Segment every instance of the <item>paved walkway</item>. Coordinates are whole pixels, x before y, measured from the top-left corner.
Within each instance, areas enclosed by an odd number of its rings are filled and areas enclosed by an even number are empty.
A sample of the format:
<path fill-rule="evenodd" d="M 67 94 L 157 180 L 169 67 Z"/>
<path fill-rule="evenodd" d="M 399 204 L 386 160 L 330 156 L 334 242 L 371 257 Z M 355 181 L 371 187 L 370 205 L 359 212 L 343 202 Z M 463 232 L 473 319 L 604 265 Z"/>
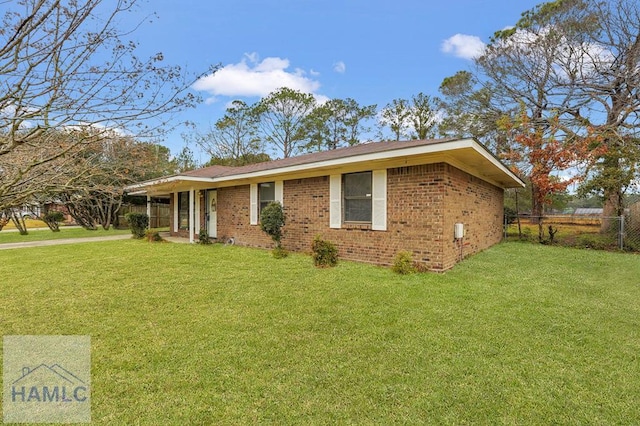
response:
<path fill-rule="evenodd" d="M 87 242 L 108 241 L 130 239 L 132 234 L 123 234 L 119 235 L 96 237 L 74 238 L 51 240 L 24 242 L 8 243 L 0 244 L 0 250 L 21 248 L 36 247 L 70 244 L 84 243 Z"/>
<path fill-rule="evenodd" d="M 9 228 L 5 227 L 2 229 L 2 233 L 16 232 L 20 231 L 18 229 L 14 228 Z M 31 231 L 50 230 L 50 228 L 46 227 L 40 227 L 32 228 L 30 227 L 26 230 Z M 81 226 L 73 225 L 70 226 L 64 225 L 60 227 L 62 228 L 60 229 L 77 229 L 81 228 Z"/>

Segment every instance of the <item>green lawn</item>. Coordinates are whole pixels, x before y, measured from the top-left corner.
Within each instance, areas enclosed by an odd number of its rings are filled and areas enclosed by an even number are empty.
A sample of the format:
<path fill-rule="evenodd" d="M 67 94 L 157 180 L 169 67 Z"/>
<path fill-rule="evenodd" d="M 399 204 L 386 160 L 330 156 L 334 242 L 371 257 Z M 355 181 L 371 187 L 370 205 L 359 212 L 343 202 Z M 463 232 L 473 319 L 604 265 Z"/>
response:
<path fill-rule="evenodd" d="M 59 232 L 53 232 L 50 230 L 38 230 L 28 231 L 28 235 L 21 235 L 17 232 L 0 231 L 0 244 L 7 243 L 27 242 L 36 241 L 74 238 L 97 237 L 124 234 L 129 234 L 132 232 L 128 229 L 113 229 L 106 231 L 101 228 L 91 231 L 80 228 L 69 228 L 61 227 Z"/>
<path fill-rule="evenodd" d="M 217 245 L 152 244 L 142 241 L 129 240 L 3 251 L 0 266 L 0 329 L 3 334 L 89 334 L 92 339 L 92 417 L 95 424 L 419 424 L 640 424 L 640 256 L 524 244 L 504 243 L 469 259 L 447 273 L 398 276 L 387 269 L 345 262 L 332 269 L 314 269 L 308 256 L 292 255 L 285 259 L 273 259 L 268 251 Z"/>

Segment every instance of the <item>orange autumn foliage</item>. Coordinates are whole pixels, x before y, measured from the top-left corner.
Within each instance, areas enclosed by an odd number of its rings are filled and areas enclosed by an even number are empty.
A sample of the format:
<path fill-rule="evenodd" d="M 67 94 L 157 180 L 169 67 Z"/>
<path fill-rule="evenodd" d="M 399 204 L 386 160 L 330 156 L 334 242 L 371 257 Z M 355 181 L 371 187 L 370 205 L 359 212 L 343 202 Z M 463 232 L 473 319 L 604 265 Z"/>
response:
<path fill-rule="evenodd" d="M 557 117 L 545 121 L 544 125 L 536 125 L 523 110 L 516 120 L 503 119 L 500 126 L 508 132 L 512 143 L 509 150 L 503 154 L 502 158 L 512 164 L 512 168 L 516 173 L 526 175 L 530 180 L 532 187 L 532 194 L 534 205 L 543 206 L 552 203 L 552 195 L 566 191 L 571 184 L 581 181 L 584 177 L 579 171 L 580 166 L 584 166 L 594 161 L 602 152 L 602 144 L 598 143 L 598 138 L 589 128 L 586 135 L 568 135 L 562 131 Z M 557 177 L 558 172 L 571 172 L 562 178 Z"/>

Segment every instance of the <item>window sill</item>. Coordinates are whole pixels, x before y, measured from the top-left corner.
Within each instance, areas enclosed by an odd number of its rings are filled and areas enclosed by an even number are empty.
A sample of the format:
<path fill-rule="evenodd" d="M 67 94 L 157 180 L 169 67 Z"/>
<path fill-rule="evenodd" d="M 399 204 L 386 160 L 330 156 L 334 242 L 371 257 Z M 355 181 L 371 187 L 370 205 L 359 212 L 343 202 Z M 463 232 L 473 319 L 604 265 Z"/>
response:
<path fill-rule="evenodd" d="M 348 222 L 342 224 L 342 229 L 354 229 L 367 230 L 371 230 L 372 228 L 372 224 L 370 223 L 349 222 Z"/>

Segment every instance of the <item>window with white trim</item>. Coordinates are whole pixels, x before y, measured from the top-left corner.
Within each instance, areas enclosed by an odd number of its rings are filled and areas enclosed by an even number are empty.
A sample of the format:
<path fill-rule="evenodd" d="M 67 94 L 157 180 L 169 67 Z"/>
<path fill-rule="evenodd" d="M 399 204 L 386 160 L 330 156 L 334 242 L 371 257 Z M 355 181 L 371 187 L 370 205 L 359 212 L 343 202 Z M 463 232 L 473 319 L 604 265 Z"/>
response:
<path fill-rule="evenodd" d="M 371 171 L 330 176 L 329 183 L 330 213 L 329 224 L 330 228 L 339 229 L 345 224 L 359 224 L 370 225 L 372 230 L 387 231 L 387 169 L 380 169 Z"/>
<path fill-rule="evenodd" d="M 178 219 L 179 229 L 189 229 L 189 192 L 178 192 Z"/>
<path fill-rule="evenodd" d="M 270 203 L 276 200 L 275 193 L 276 193 L 275 188 L 275 182 L 268 182 L 264 183 L 260 183 L 258 186 L 258 193 L 259 205 L 258 216 L 260 216 L 261 211 Z"/>
<path fill-rule="evenodd" d="M 259 183 L 258 184 L 254 183 L 250 184 L 250 225 L 257 225 L 259 222 L 259 216 L 262 209 L 271 202 L 277 201 L 284 205 L 283 198 L 283 180 L 278 181 Z"/>
<path fill-rule="evenodd" d="M 348 222 L 371 223 L 372 217 L 372 172 L 366 172 L 343 174 L 343 218 L 344 222 Z"/>

